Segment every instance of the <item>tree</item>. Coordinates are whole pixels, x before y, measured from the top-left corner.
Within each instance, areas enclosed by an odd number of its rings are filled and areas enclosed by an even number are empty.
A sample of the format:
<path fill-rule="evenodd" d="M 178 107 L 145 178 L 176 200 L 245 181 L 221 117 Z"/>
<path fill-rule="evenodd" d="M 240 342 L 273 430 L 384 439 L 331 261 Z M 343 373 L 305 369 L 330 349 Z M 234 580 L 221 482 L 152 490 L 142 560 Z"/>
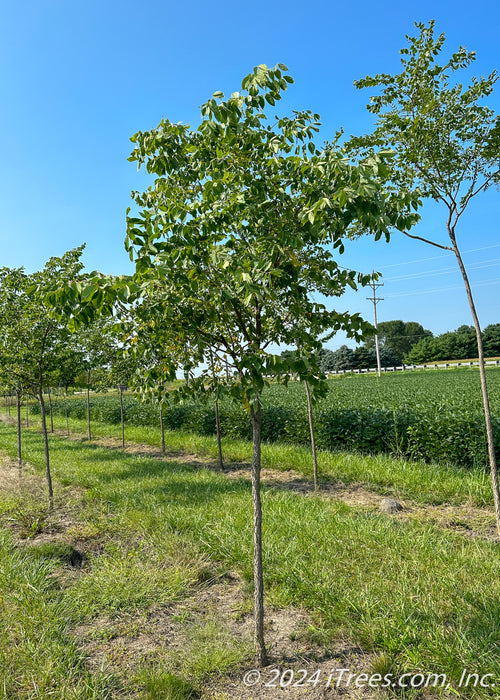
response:
<path fill-rule="evenodd" d="M 157 347 L 163 346 L 166 364 L 147 375 L 156 383 L 159 371 L 164 378 L 173 378 L 179 366 L 190 381 L 183 391 L 200 389 L 212 377 L 206 363 L 210 353 L 215 363 L 232 366 L 227 390 L 248 408 L 253 430 L 252 475 L 256 651 L 259 664 L 267 661 L 263 629 L 262 511 L 260 491 L 261 447 L 261 395 L 269 376 L 285 383 L 293 374 L 308 382 L 313 390 L 322 388 L 322 381 L 315 354 L 321 347 L 319 330 L 328 338 L 339 329 L 358 340 L 369 327 L 358 315 L 328 310 L 311 295 L 339 296 L 347 285 L 354 287 L 371 279 L 339 267 L 326 243 L 332 243 L 334 251 L 342 252 L 348 231 L 357 226 L 374 231 L 376 238 L 387 236 L 390 225 L 410 226 L 416 218 L 408 210 L 409 197 L 400 201 L 384 192 L 381 182 L 386 172 L 384 155 L 371 157 L 357 166 L 350 164 L 335 143 L 318 149 L 312 140 L 319 127 L 319 116 L 306 111 L 266 123 L 265 104 L 274 106 L 292 79 L 283 65 L 271 69 L 261 65 L 243 80 L 241 93 L 234 93 L 228 99 L 218 92 L 202 107 L 202 121 L 197 129 L 163 120 L 156 129 L 133 136 L 135 148 L 130 158 L 157 178 L 147 191 L 133 195 L 140 212 L 128 218 L 127 247 L 136 265 L 136 279 L 142 297 L 162 305 L 159 314 L 151 314 Z M 269 348 L 273 343 L 300 347 L 301 356 L 278 357 Z"/>
<path fill-rule="evenodd" d="M 321 369 L 325 372 L 330 372 L 338 370 L 349 370 L 353 369 L 354 365 L 353 363 L 354 351 L 346 345 L 343 345 L 335 351 L 324 349 L 320 351 L 319 361 Z"/>
<path fill-rule="evenodd" d="M 321 348 L 318 354 L 318 364 L 322 372 L 326 373 L 334 371 L 333 360 L 333 351 L 327 348 Z"/>
<path fill-rule="evenodd" d="M 67 285 L 69 289 L 72 281 L 78 276 L 83 266 L 79 260 L 84 246 L 65 253 L 61 258 L 52 257 L 41 271 L 28 275 L 21 269 L 2 268 L 0 271 L 0 362 L 6 374 L 25 392 L 38 400 L 40 405 L 49 503 L 50 508 L 53 504 L 53 490 L 51 473 L 44 390 L 48 378 L 58 365 L 66 360 L 72 339 L 67 327 L 54 319 L 46 300 L 47 294 L 60 285 Z"/>
<path fill-rule="evenodd" d="M 379 322 L 377 325 L 380 349 L 385 348 L 392 351 L 392 356 L 397 360 L 391 364 L 401 364 L 405 356 L 417 342 L 423 338 L 432 336 L 432 332 L 423 328 L 419 323 L 413 321 L 407 322 L 400 320 L 392 320 Z M 374 348 L 374 338 L 369 338 L 365 344 L 368 349 Z"/>
<path fill-rule="evenodd" d="M 487 357 L 494 357 L 500 355 L 500 324 L 491 324 L 484 329 L 483 336 L 483 346 L 484 352 Z"/>
<path fill-rule="evenodd" d="M 74 337 L 74 342 L 78 345 L 79 353 L 79 364 L 75 383 L 86 390 L 87 402 L 87 436 L 90 441 L 92 437 L 91 424 L 91 412 L 90 391 L 108 388 L 119 383 L 127 383 L 129 376 L 133 373 L 134 367 L 127 367 L 127 361 L 123 357 L 123 344 L 117 331 L 118 320 L 112 315 L 98 316 L 79 328 Z M 122 305 L 119 311 L 123 311 Z"/>
<path fill-rule="evenodd" d="M 21 418 L 21 404 L 23 392 L 23 387 L 21 381 L 8 372 L 5 367 L 0 367 L 0 379 L 1 393 L 5 396 L 6 402 L 6 411 L 10 417 L 10 402 L 10 396 L 15 392 L 16 400 L 16 412 L 17 454 L 19 470 L 20 475 L 22 472 L 22 441 Z"/>
<path fill-rule="evenodd" d="M 381 74 L 354 82 L 357 88 L 382 86 L 381 94 L 372 97 L 368 108 L 377 118 L 375 129 L 370 135 L 351 139 L 348 147 L 351 153 L 368 153 L 375 147 L 391 147 L 396 154 L 392 164 L 394 186 L 402 190 L 418 187 L 422 195 L 442 204 L 445 210 L 448 242 L 440 242 L 404 231 L 407 236 L 454 253 L 463 279 L 477 337 L 480 376 L 497 526 L 500 535 L 500 495 L 480 326 L 468 277 L 457 239 L 457 227 L 471 200 L 500 180 L 500 118 L 483 101 L 491 94 L 498 76 L 495 71 L 486 77 L 473 78 L 467 87 L 455 80 L 455 73 L 472 65 L 476 54 L 461 47 L 441 64 L 437 62 L 445 41 L 445 34 L 434 35 L 434 20 L 427 24 L 415 23 L 420 35 L 408 38 L 408 47 L 401 49 L 402 72 L 396 75 Z"/>
<path fill-rule="evenodd" d="M 358 347 L 353 351 L 352 360 L 352 368 L 359 369 L 366 369 L 378 366 L 377 363 L 376 354 L 374 348 L 369 349 L 364 345 L 359 347 Z"/>

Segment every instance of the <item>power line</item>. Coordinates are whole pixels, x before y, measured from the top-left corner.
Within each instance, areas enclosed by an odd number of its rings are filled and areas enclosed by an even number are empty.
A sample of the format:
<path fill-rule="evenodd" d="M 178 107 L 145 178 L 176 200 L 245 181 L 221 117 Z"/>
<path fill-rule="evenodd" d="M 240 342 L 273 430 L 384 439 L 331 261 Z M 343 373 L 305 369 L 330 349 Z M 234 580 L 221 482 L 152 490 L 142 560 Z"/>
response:
<path fill-rule="evenodd" d="M 446 274 L 451 274 L 454 272 L 459 272 L 458 266 L 453 266 L 451 267 L 443 268 L 440 270 L 429 270 L 431 271 L 413 273 L 396 277 L 384 277 L 384 281 L 402 281 L 408 279 L 418 279 L 423 277 L 443 275 Z M 467 267 L 468 270 L 474 270 L 497 266 L 500 262 L 500 257 L 491 261 L 483 261 L 469 264 Z"/>
<path fill-rule="evenodd" d="M 423 294 L 433 293 L 443 291 L 448 291 L 455 290 L 459 289 L 464 290 L 464 285 L 453 285 L 455 286 L 450 286 L 438 288 L 427 290 L 415 290 L 413 291 L 388 295 L 387 298 L 394 298 L 406 296 L 413 296 Z M 493 278 L 493 279 L 480 282 L 474 283 L 474 287 L 495 285 L 500 283 L 500 278 Z"/>
<path fill-rule="evenodd" d="M 454 256 L 454 253 L 448 253 L 421 259 L 419 259 L 386 265 L 384 265 L 384 269 L 387 268 L 398 266 L 424 262 L 431 260 L 440 259 L 447 257 Z M 500 247 L 500 244 L 496 244 L 489 246 L 468 250 L 462 252 L 462 255 L 474 252 L 491 249 L 495 248 Z"/>

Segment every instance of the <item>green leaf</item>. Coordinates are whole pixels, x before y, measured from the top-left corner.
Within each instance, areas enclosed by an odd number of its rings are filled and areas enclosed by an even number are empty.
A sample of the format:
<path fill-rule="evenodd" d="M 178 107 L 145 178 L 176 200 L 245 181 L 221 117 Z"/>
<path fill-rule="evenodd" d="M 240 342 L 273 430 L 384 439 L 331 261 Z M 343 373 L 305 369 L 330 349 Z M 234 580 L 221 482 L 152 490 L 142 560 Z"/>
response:
<path fill-rule="evenodd" d="M 81 295 L 81 300 L 84 302 L 89 301 L 95 294 L 98 288 L 98 286 L 94 284 L 84 287 L 84 288 Z"/>

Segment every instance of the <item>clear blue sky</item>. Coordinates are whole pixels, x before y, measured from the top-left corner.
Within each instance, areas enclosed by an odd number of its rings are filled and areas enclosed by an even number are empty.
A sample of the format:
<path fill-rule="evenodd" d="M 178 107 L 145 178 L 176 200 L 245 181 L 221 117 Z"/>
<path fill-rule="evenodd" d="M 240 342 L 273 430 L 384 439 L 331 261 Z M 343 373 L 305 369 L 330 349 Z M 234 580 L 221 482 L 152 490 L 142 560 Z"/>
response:
<path fill-rule="evenodd" d="M 124 247 L 125 217 L 131 190 L 144 188 L 147 179 L 128 160 L 131 134 L 154 127 L 162 117 L 198 125 L 200 105 L 216 90 L 233 92 L 256 64 L 287 63 L 295 82 L 278 111 L 307 108 L 320 113 L 324 127 L 321 136 L 327 140 L 342 126 L 348 134 L 369 131 L 373 119 L 365 107 L 370 93 L 353 88 L 353 81 L 372 73 L 397 71 L 405 34 L 414 34 L 414 21 L 436 19 L 438 31 L 445 31 L 450 51 L 463 44 L 477 52 L 474 74 L 485 74 L 500 66 L 500 7 L 496 0 L 418 2 L 360 0 L 354 3 L 320 0 L 316 2 L 193 2 L 184 4 L 167 0 L 71 0 L 27 0 L 21 4 L 3 3 L 1 18 L 0 66 L 2 154 L 0 160 L 0 266 L 23 266 L 30 272 L 41 267 L 49 257 L 86 242 L 85 266 L 111 273 L 132 272 Z M 347 252 L 342 263 L 367 272 L 374 268 L 384 273 L 385 285 L 380 292 L 379 319 L 417 320 L 436 334 L 470 322 L 464 291 L 452 257 L 443 257 L 437 249 L 396 237 L 390 244 L 359 241 Z M 460 239 L 476 290 L 478 308 L 483 325 L 500 321 L 497 299 L 500 289 L 499 191 L 493 190 L 479 200 L 462 223 Z M 419 230 L 422 235 L 440 236 L 445 214 L 428 207 Z M 372 308 L 363 292 L 340 299 L 339 306 L 360 312 L 371 320 Z M 500 85 L 488 104 L 500 112 Z M 329 345 L 334 348 L 343 340 L 336 337 Z"/>

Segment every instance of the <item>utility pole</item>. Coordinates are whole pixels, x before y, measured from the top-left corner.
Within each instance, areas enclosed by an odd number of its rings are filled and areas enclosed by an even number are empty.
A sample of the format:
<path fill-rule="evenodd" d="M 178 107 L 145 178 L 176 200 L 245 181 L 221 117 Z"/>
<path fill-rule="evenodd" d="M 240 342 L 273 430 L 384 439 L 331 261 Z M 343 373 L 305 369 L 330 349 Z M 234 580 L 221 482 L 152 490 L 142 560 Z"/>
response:
<path fill-rule="evenodd" d="M 381 377 L 381 366 L 380 357 L 379 342 L 377 326 L 377 312 L 376 307 L 378 302 L 383 300 L 383 298 L 376 297 L 376 289 L 383 286 L 383 283 L 376 283 L 374 278 L 370 283 L 373 293 L 373 297 L 367 297 L 367 300 L 372 301 L 374 309 L 374 326 L 377 332 L 375 335 L 375 344 L 378 376 Z"/>

